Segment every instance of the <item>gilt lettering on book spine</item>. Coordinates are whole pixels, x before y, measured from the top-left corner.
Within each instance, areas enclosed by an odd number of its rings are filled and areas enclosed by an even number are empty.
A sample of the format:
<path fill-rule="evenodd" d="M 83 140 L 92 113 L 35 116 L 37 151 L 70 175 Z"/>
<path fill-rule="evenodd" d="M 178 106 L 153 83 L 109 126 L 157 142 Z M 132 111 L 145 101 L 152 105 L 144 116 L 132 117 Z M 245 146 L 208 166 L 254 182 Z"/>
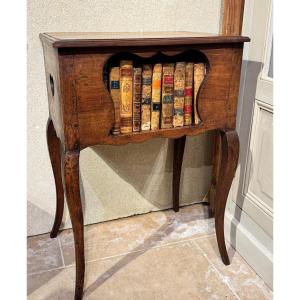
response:
<path fill-rule="evenodd" d="M 155 130 L 159 129 L 160 121 L 161 98 L 161 86 L 162 68 L 162 64 L 155 64 L 153 68 L 152 85 L 152 93 L 151 114 L 151 130 Z"/>
<path fill-rule="evenodd" d="M 173 126 L 176 127 L 180 127 L 184 125 L 184 100 L 185 78 L 185 62 L 177 62 L 175 67 L 174 76 L 174 107 Z"/>
<path fill-rule="evenodd" d="M 141 115 L 142 113 L 141 120 L 141 131 L 150 130 L 151 116 L 151 91 L 152 73 L 152 69 L 151 65 L 143 65 L 142 78 L 142 110 Z"/>
<path fill-rule="evenodd" d="M 171 128 L 173 127 L 173 116 L 174 94 L 174 65 L 175 64 L 172 63 L 168 64 L 164 64 L 163 66 L 162 87 L 162 106 L 161 127 L 162 129 Z"/>
<path fill-rule="evenodd" d="M 113 101 L 114 107 L 115 118 L 114 125 L 112 131 L 113 134 L 119 134 L 120 132 L 120 68 L 118 67 L 112 67 L 109 74 L 109 87 L 111 96 Z"/>
<path fill-rule="evenodd" d="M 140 131 L 141 127 L 141 87 L 142 69 L 140 68 L 134 68 L 133 73 L 133 131 L 136 132 Z"/>
<path fill-rule="evenodd" d="M 133 66 L 132 61 L 125 61 L 125 60 L 120 62 L 120 96 L 121 100 L 120 113 L 120 129 L 121 133 L 128 133 L 132 132 L 132 109 L 133 101 L 132 97 L 133 79 Z"/>

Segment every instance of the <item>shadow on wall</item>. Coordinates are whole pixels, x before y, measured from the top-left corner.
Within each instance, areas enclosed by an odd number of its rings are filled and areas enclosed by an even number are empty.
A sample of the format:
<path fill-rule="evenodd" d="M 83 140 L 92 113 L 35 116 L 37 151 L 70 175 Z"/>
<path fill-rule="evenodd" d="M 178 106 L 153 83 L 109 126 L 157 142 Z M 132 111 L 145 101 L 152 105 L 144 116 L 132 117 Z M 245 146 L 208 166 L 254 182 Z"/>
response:
<path fill-rule="evenodd" d="M 165 139 L 155 139 L 139 144 L 129 144 L 121 147 L 104 145 L 92 147 L 93 150 L 115 174 L 125 181 L 131 186 L 146 200 L 158 209 L 164 209 L 172 206 L 172 186 L 173 164 L 173 140 Z M 198 202 L 203 199 L 209 189 L 211 177 L 211 142 L 212 138 L 210 133 L 199 136 L 187 138 L 183 162 L 181 179 L 180 198 L 181 204 L 186 204 L 194 202 Z M 94 181 L 89 181 L 90 187 L 96 189 L 95 184 L 100 184 L 100 182 Z M 120 194 L 120 199 L 122 198 L 122 194 Z"/>
<path fill-rule="evenodd" d="M 240 87 L 237 126 L 240 142 L 240 152 L 238 169 L 240 168 L 239 178 L 237 192 L 237 198 L 234 200 L 237 205 L 233 214 L 234 217 L 238 223 L 240 223 L 243 206 L 245 201 L 243 192 L 244 186 L 244 179 L 246 175 L 247 159 L 247 154 L 249 160 L 252 160 L 252 153 L 248 153 L 248 147 L 250 142 L 252 119 L 254 108 L 258 77 L 263 66 L 262 62 L 250 61 L 243 61 L 242 66 L 242 74 Z M 232 222 L 231 226 L 230 237 L 231 244 L 236 248 L 236 241 L 237 227 Z"/>

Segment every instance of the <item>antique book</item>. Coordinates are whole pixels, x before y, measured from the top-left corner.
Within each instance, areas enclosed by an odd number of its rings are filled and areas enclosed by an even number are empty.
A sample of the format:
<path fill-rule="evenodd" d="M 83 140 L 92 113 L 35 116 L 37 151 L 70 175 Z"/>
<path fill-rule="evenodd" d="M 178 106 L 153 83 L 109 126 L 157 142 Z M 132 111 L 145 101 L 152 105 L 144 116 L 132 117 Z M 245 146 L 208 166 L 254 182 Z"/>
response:
<path fill-rule="evenodd" d="M 193 76 L 194 64 L 190 62 L 186 64 L 185 73 L 185 83 L 184 102 L 184 125 L 189 127 L 192 123 L 192 119 L 193 95 Z"/>
<path fill-rule="evenodd" d="M 112 100 L 113 100 L 114 106 L 115 119 L 114 124 L 112 131 L 112 134 L 119 134 L 120 132 L 120 68 L 118 67 L 112 67 L 109 74 L 109 87 Z"/>
<path fill-rule="evenodd" d="M 205 75 L 205 65 L 202 63 L 196 63 L 198 64 L 194 64 L 194 122 L 195 124 L 199 124 L 200 122 L 199 116 L 197 110 L 197 95 L 200 87 Z"/>
<path fill-rule="evenodd" d="M 152 85 L 152 92 L 151 113 L 151 130 L 155 130 L 159 129 L 160 121 L 161 98 L 161 86 L 162 68 L 162 64 L 155 64 L 153 68 Z"/>
<path fill-rule="evenodd" d="M 152 69 L 151 65 L 143 65 L 142 76 L 142 95 L 141 116 L 141 130 L 143 131 L 150 130 L 151 125 L 151 118 L 150 120 L 151 114 L 151 89 L 152 73 Z"/>
<path fill-rule="evenodd" d="M 141 130 L 141 84 L 142 72 L 142 68 L 138 67 L 133 69 L 133 132 L 137 132 Z"/>
<path fill-rule="evenodd" d="M 161 120 L 161 128 L 163 129 L 168 128 L 172 128 L 173 126 L 173 107 L 174 101 L 173 103 L 174 77 L 174 65 L 173 63 L 163 64 L 162 83 L 162 99 Z"/>
<path fill-rule="evenodd" d="M 127 133 L 132 132 L 132 111 L 133 101 L 132 97 L 133 79 L 133 65 L 132 61 L 122 60 L 120 63 L 120 133 Z"/>
<path fill-rule="evenodd" d="M 174 77 L 174 105 L 173 126 L 176 127 L 182 127 L 184 124 L 184 101 L 185 79 L 185 69 L 186 63 L 184 62 L 177 62 L 175 66 Z"/>

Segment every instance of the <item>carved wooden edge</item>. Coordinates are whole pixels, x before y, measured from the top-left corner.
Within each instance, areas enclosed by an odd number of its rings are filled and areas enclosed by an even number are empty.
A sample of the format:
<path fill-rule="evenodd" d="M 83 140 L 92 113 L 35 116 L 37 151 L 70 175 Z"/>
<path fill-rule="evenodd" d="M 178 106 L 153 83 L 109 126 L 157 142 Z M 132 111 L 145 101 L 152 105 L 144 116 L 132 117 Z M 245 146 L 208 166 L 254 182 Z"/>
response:
<path fill-rule="evenodd" d="M 207 61 L 209 62 L 205 63 L 205 75 L 200 85 L 199 89 L 197 93 L 196 98 L 194 101 L 196 101 L 196 106 L 193 107 L 196 107 L 196 112 L 198 116 L 199 120 L 199 124 L 198 125 L 199 127 L 203 126 L 203 120 L 201 117 L 201 109 L 198 107 L 201 107 L 201 94 L 204 88 L 209 76 L 210 68 L 210 64 L 208 58 Z"/>
<path fill-rule="evenodd" d="M 52 36 L 51 37 L 51 33 L 40 33 L 40 39 L 44 42 L 55 48 L 62 48 L 66 49 L 71 48 L 79 48 L 84 47 L 95 48 L 100 47 L 104 48 L 115 47 L 138 46 L 173 46 L 185 44 L 191 45 L 200 44 L 206 44 L 210 43 L 212 44 L 234 42 L 244 42 L 248 39 L 245 37 L 233 35 L 234 36 L 226 35 L 214 35 L 207 33 L 203 33 L 202 36 L 192 37 L 185 36 L 183 37 L 169 37 L 151 38 L 147 37 L 141 38 L 114 38 L 106 39 L 102 38 L 96 39 L 81 38 L 67 39 L 58 39 Z"/>
<path fill-rule="evenodd" d="M 222 30 L 222 34 L 231 36 L 232 34 L 237 36 L 241 34 L 243 22 L 244 6 L 244 0 L 224 0 L 223 5 Z M 216 185 L 218 181 L 218 175 L 220 160 L 219 152 L 220 146 L 221 141 L 218 133 L 216 133 L 213 138 L 213 170 L 212 181 L 211 186 L 209 192 L 209 205 L 210 203 L 209 213 L 211 217 L 214 215 L 214 204 L 216 192 Z"/>

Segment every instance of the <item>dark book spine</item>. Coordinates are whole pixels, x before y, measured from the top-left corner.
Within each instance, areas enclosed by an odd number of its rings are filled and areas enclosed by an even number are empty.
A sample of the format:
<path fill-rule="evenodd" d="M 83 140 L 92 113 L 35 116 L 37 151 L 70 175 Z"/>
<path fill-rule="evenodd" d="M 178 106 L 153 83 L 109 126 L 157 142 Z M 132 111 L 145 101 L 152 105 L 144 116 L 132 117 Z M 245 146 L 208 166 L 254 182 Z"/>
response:
<path fill-rule="evenodd" d="M 189 127 L 192 123 L 193 100 L 193 74 L 194 64 L 192 63 L 187 63 L 186 65 L 185 78 L 185 85 L 184 104 L 184 125 Z"/>
<path fill-rule="evenodd" d="M 141 130 L 141 87 L 142 69 L 140 68 L 134 68 L 133 73 L 133 132 L 137 132 Z"/>
<path fill-rule="evenodd" d="M 109 88 L 109 73 L 107 65 L 104 66 L 103 75 L 103 80 L 104 84 L 107 89 Z"/>

